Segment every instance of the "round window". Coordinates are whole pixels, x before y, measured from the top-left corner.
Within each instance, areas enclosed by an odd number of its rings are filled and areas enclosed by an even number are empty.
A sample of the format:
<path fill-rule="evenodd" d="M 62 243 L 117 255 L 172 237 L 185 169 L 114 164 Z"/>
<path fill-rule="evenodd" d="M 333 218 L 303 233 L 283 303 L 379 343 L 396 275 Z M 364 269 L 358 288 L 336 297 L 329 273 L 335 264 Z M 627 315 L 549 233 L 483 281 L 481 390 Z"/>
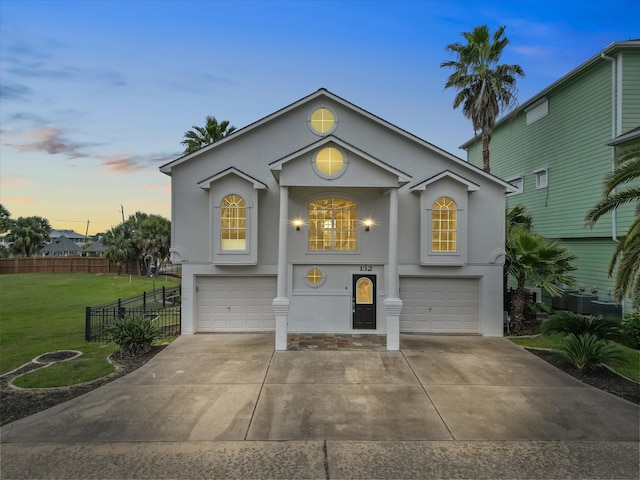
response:
<path fill-rule="evenodd" d="M 324 107 L 322 107 L 313 111 L 309 119 L 309 125 L 313 132 L 319 134 L 324 135 L 329 133 L 335 129 L 337 123 L 335 115 L 328 109 Z"/>
<path fill-rule="evenodd" d="M 342 173 L 346 166 L 346 161 L 341 151 L 334 147 L 326 147 L 317 152 L 315 159 L 315 167 L 318 173 L 327 177 L 335 177 Z"/>
<path fill-rule="evenodd" d="M 307 284 L 312 287 L 317 287 L 321 286 L 324 282 L 325 278 L 323 274 L 320 269 L 314 267 L 308 271 L 305 280 Z"/>

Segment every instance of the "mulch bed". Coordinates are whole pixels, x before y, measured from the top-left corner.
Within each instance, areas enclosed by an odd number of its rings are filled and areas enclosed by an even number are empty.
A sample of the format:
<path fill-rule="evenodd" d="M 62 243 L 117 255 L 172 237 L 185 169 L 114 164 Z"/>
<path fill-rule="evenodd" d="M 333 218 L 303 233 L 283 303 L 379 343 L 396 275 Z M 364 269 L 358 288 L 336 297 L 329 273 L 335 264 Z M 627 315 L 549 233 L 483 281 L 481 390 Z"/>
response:
<path fill-rule="evenodd" d="M 31 415 L 89 392 L 137 369 L 146 363 L 165 347 L 165 345 L 154 346 L 148 353 L 135 356 L 121 356 L 117 353 L 113 354 L 111 359 L 116 367 L 116 371 L 109 375 L 84 384 L 50 389 L 17 389 L 9 385 L 10 381 L 17 376 L 43 366 L 32 362 L 11 374 L 0 377 L 0 426 Z M 48 361 L 63 360 L 69 356 L 55 352 L 38 357 L 39 361 L 44 359 Z"/>
<path fill-rule="evenodd" d="M 584 383 L 627 400 L 640 405 L 640 384 L 627 379 L 619 375 L 605 367 L 598 367 L 590 371 L 584 372 L 569 366 L 559 361 L 552 356 L 550 351 L 538 349 L 527 349 L 527 350 Z"/>

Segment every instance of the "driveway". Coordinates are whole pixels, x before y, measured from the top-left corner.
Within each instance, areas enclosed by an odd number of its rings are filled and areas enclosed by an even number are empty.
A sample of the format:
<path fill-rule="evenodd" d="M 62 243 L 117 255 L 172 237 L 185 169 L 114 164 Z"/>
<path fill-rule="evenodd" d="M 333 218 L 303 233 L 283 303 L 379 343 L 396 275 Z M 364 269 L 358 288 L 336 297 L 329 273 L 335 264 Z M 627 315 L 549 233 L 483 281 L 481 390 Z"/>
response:
<path fill-rule="evenodd" d="M 274 352 L 272 334 L 182 335 L 141 369 L 80 397 L 2 428 L 2 478 L 470 478 L 638 478 L 640 407 L 585 385 L 558 370 L 506 339 L 468 336 L 401 335 L 401 351 L 359 350 Z"/>

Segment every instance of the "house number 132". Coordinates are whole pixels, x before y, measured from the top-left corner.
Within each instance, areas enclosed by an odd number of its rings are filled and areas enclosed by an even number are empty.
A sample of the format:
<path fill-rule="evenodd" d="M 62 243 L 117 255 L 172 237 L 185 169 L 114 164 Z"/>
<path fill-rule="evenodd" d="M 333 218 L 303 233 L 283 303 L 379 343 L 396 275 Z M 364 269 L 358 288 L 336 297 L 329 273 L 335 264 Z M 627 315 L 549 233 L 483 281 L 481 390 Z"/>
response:
<path fill-rule="evenodd" d="M 361 265 L 360 267 L 360 271 L 365 271 L 369 272 L 373 270 L 372 266 L 370 265 Z"/>

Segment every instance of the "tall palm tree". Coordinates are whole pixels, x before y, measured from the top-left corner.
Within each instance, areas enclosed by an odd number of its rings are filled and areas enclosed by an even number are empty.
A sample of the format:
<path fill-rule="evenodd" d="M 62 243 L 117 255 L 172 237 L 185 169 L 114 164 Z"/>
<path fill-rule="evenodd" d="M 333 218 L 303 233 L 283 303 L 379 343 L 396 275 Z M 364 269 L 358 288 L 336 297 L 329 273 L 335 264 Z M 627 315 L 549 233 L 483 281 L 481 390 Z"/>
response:
<path fill-rule="evenodd" d="M 462 106 L 463 115 L 472 120 L 474 132 L 481 131 L 482 145 L 483 169 L 490 172 L 489 146 L 496 121 L 501 109 L 508 109 L 516 105 L 516 76 L 524 77 L 524 73 L 520 65 L 498 64 L 500 58 L 509 41 L 507 37 L 503 36 L 506 27 L 501 25 L 491 37 L 487 25 L 477 26 L 472 32 L 461 32 L 467 43 L 456 42 L 447 46 L 445 50 L 456 56 L 455 60 L 442 62 L 441 67 L 453 67 L 454 71 L 448 78 L 444 88 L 454 88 L 458 91 L 453 104 L 454 110 Z"/>
<path fill-rule="evenodd" d="M 219 140 L 230 134 L 237 129 L 235 126 L 229 126 L 229 121 L 226 120 L 219 123 L 214 116 L 207 116 L 205 126 L 201 127 L 193 125 L 191 130 L 184 133 L 184 138 L 181 144 L 185 145 L 184 153 L 189 154 L 203 147 Z"/>
<path fill-rule="evenodd" d="M 612 297 L 620 302 L 626 294 L 630 297 L 634 309 L 640 306 L 640 189 L 636 181 L 640 178 L 640 139 L 631 144 L 620 148 L 616 157 L 616 170 L 605 177 L 603 197 L 588 213 L 586 219 L 588 225 L 593 226 L 599 218 L 623 205 L 631 203 L 636 203 L 635 218 L 626 234 L 617 245 L 609 264 L 608 275 L 612 277 L 616 264 L 618 265 Z"/>
<path fill-rule="evenodd" d="M 528 283 L 533 286 L 540 287 L 553 296 L 559 296 L 562 291 L 558 284 L 575 285 L 575 279 L 568 273 L 577 269 L 570 263 L 577 258 L 557 242 L 546 238 L 529 231 L 526 227 L 516 226 L 510 232 L 507 251 L 508 273 L 516 282 L 516 289 L 512 298 L 511 306 L 512 330 L 517 331 L 521 330 L 524 318 L 525 292 L 525 284 Z"/>

